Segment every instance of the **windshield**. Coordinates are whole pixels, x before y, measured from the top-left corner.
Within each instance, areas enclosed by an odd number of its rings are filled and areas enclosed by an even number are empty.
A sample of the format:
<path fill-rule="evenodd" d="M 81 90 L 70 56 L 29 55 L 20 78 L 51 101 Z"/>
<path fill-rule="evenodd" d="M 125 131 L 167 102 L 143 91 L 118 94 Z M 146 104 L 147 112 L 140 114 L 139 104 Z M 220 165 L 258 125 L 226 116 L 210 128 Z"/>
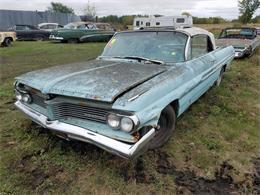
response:
<path fill-rule="evenodd" d="M 75 29 L 76 28 L 75 24 L 71 23 L 68 24 L 63 27 L 66 29 Z"/>
<path fill-rule="evenodd" d="M 178 32 L 143 32 L 133 32 L 119 33 L 114 36 L 107 45 L 102 53 L 101 57 L 112 57 L 110 58 L 116 57 L 116 58 L 133 56 L 150 59 L 151 60 L 156 60 L 161 61 L 165 63 L 174 63 L 181 62 L 185 61 L 185 47 L 188 37 L 188 36 L 182 33 Z"/>
<path fill-rule="evenodd" d="M 223 31 L 220 37 L 221 38 L 240 38 L 244 39 L 245 38 L 249 39 L 253 38 L 254 34 L 254 33 L 253 29 L 247 28 L 243 28 L 239 29 L 227 29 Z"/>

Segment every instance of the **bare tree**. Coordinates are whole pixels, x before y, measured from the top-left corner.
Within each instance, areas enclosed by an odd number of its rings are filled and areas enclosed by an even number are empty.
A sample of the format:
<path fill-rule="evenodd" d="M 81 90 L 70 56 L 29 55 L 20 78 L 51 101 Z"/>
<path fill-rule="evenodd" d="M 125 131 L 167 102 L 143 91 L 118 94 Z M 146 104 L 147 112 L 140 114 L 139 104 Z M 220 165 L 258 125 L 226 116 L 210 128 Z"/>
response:
<path fill-rule="evenodd" d="M 84 16 L 83 17 L 85 21 L 94 21 L 96 16 L 96 8 L 94 4 L 93 6 L 90 2 L 89 0 L 86 6 L 83 11 L 84 12 Z"/>

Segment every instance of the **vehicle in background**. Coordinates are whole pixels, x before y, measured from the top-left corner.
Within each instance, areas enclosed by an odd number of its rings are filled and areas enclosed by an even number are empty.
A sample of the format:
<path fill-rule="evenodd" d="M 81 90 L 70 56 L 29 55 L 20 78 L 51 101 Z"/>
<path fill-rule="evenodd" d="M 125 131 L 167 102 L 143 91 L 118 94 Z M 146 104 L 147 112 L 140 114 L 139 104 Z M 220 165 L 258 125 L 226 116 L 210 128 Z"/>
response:
<path fill-rule="evenodd" d="M 6 47 L 10 46 L 12 42 L 16 40 L 16 33 L 14 32 L 0 32 L 0 45 Z"/>
<path fill-rule="evenodd" d="M 74 139 L 94 144 L 108 151 L 125 158 L 135 158 L 147 149 L 154 149 L 162 146 L 170 139 L 175 130 L 176 120 L 194 102 L 214 85 L 219 86 L 226 71 L 234 57 L 235 52 L 232 46 L 216 48 L 213 34 L 200 28 L 170 29 L 160 29 L 156 28 L 136 31 L 119 32 L 109 41 L 100 57 L 91 61 L 69 64 L 31 72 L 17 77 L 14 87 L 16 98 L 15 106 L 31 119 L 40 125 L 53 131 L 59 136 L 67 140 Z"/>
<path fill-rule="evenodd" d="M 257 35 L 260 36 L 260 28 L 257 28 Z"/>
<path fill-rule="evenodd" d="M 77 22 L 73 23 L 70 23 L 64 26 L 64 28 L 62 29 L 53 30 L 50 35 L 49 39 L 57 41 L 72 43 L 87 42 L 109 41 L 112 36 L 113 36 L 115 32 L 112 28 L 108 28 L 109 24 L 104 25 L 104 23 L 100 23 L 82 22 Z M 106 30 L 101 28 L 105 26 Z"/>
<path fill-rule="evenodd" d="M 222 31 L 219 37 L 216 42 L 218 47 L 219 46 L 226 46 L 231 45 L 234 47 L 235 51 L 235 56 L 236 58 L 240 58 L 252 55 L 257 47 L 260 46 L 260 40 L 257 36 L 257 29 L 255 28 L 247 27 L 243 27 L 241 28 L 227 28 L 223 30 Z"/>
<path fill-rule="evenodd" d="M 176 28 L 183 27 L 192 27 L 193 25 L 193 20 L 191 16 L 165 16 L 159 17 L 151 16 L 149 17 L 138 17 L 134 18 L 133 27 L 134 30 L 147 27 L 172 27 Z"/>
<path fill-rule="evenodd" d="M 51 31 L 59 28 L 63 28 L 63 26 L 58 24 L 59 23 L 41 23 L 37 25 L 39 26 L 38 27 L 39 29 L 51 32 Z"/>
<path fill-rule="evenodd" d="M 42 30 L 32 25 L 22 25 L 18 24 L 20 25 L 16 25 L 8 29 L 16 32 L 17 40 L 40 40 L 38 41 L 47 40 L 49 38 L 50 32 Z"/>

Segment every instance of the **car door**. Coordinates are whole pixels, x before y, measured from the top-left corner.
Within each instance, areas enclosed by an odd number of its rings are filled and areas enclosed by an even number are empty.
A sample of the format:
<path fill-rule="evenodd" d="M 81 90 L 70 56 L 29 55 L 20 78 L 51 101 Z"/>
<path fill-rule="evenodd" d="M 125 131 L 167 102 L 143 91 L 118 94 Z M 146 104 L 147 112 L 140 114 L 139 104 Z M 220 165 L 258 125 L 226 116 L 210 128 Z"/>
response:
<path fill-rule="evenodd" d="M 216 69 L 214 68 L 216 64 L 216 59 L 214 55 L 213 46 L 210 38 L 206 35 L 197 35 L 192 37 L 189 45 L 188 56 L 187 55 L 188 60 L 186 64 L 187 68 L 192 72 L 192 77 L 190 81 L 190 88 L 188 92 L 181 98 L 180 102 L 182 110 L 185 110 L 203 94 L 213 85 L 216 79 Z"/>
<path fill-rule="evenodd" d="M 29 35 L 28 37 L 28 31 L 27 26 L 23 25 L 18 25 L 15 27 L 16 35 L 17 33 L 17 37 L 19 40 L 23 40 L 28 39 Z"/>

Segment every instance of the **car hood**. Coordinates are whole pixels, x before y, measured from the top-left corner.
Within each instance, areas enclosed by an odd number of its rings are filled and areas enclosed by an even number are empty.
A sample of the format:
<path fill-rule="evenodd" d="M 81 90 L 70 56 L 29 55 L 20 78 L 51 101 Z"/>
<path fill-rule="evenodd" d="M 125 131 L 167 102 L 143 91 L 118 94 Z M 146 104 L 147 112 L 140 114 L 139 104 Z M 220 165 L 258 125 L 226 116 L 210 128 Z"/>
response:
<path fill-rule="evenodd" d="M 235 47 L 238 46 L 242 46 L 247 47 L 251 44 L 252 40 L 246 39 L 228 39 L 222 38 L 224 39 L 217 39 L 216 41 L 216 45 L 219 46 L 229 46 L 231 45 Z"/>
<path fill-rule="evenodd" d="M 112 102 L 119 96 L 138 85 L 166 71 L 167 67 L 153 64 L 149 64 L 129 63 L 120 61 L 91 60 L 91 61 L 71 64 L 30 72 L 15 78 L 20 82 L 31 87 L 39 90 L 45 94 L 54 94 L 77 97 L 108 102 Z"/>

